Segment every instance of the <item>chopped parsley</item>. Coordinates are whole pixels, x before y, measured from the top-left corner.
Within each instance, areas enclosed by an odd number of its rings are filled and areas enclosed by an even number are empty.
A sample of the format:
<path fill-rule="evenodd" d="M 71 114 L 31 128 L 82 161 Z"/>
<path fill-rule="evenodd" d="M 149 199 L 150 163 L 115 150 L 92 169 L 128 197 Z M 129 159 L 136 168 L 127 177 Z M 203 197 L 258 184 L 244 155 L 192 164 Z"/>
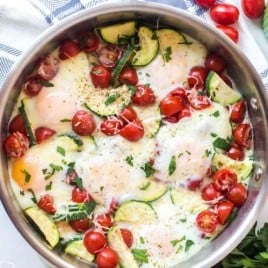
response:
<path fill-rule="evenodd" d="M 163 57 L 166 62 L 170 61 L 172 59 L 171 54 L 172 56 L 172 49 L 170 46 L 166 48 L 163 54 Z"/>
<path fill-rule="evenodd" d="M 49 184 L 46 185 L 45 190 L 48 191 L 52 189 L 52 181 L 50 181 Z"/>
<path fill-rule="evenodd" d="M 131 249 L 131 251 L 133 255 L 136 260 L 142 263 L 148 263 L 148 253 L 146 249 L 137 249 L 133 248 L 135 249 Z"/>
<path fill-rule="evenodd" d="M 31 178 L 31 176 L 29 172 L 25 169 L 22 169 L 21 171 L 25 176 L 24 181 L 25 183 L 29 183 Z"/>
<path fill-rule="evenodd" d="M 218 117 L 219 117 L 220 113 L 218 110 L 216 111 L 215 112 L 211 114 L 211 116 Z"/>
<path fill-rule="evenodd" d="M 81 190 L 83 190 L 83 186 L 82 179 L 80 177 L 76 176 L 72 182 L 71 184 L 75 185 Z"/>
<path fill-rule="evenodd" d="M 58 145 L 56 150 L 58 151 L 56 152 L 63 156 L 65 156 L 65 149 L 63 147 L 59 146 Z"/>
<path fill-rule="evenodd" d="M 192 240 L 186 240 L 185 245 L 185 252 L 188 252 L 191 246 L 195 244 L 194 243 Z"/>
<path fill-rule="evenodd" d="M 226 150 L 228 149 L 230 145 L 228 141 L 227 140 L 220 137 L 218 137 L 218 138 L 214 140 L 213 145 L 214 147 L 219 149 Z"/>
<path fill-rule="evenodd" d="M 145 173 L 146 178 L 150 177 L 151 176 L 155 173 L 155 170 L 152 166 L 150 162 L 146 162 L 148 163 L 145 163 L 144 167 L 141 167 L 141 168 Z"/>
<path fill-rule="evenodd" d="M 141 244 L 145 244 L 145 241 L 143 237 L 139 237 L 140 241 Z"/>
<path fill-rule="evenodd" d="M 28 193 L 29 191 L 32 195 L 32 196 L 31 200 L 35 203 L 37 203 L 37 199 L 35 194 L 33 190 L 30 188 L 29 190 L 28 188 Z"/>
<path fill-rule="evenodd" d="M 62 119 L 59 121 L 63 123 L 66 122 L 71 122 L 71 120 L 69 119 Z"/>
<path fill-rule="evenodd" d="M 213 137 L 217 137 L 217 134 L 215 133 L 211 133 L 209 134 Z"/>
<path fill-rule="evenodd" d="M 42 169 L 42 172 L 45 176 L 46 174 L 45 179 L 46 180 L 52 177 L 55 173 L 56 172 L 58 172 L 62 170 L 63 168 L 60 166 L 56 165 L 52 163 L 50 163 L 49 167 L 51 168 L 49 169 Z"/>
<path fill-rule="evenodd" d="M 172 245 L 174 247 L 181 241 L 177 239 L 171 241 L 170 242 Z"/>
<path fill-rule="evenodd" d="M 107 106 L 111 104 L 116 101 L 117 98 L 120 97 L 120 94 L 118 93 L 111 95 L 106 99 L 104 103 L 106 107 Z"/>
<path fill-rule="evenodd" d="M 211 151 L 208 149 L 206 149 L 205 153 L 206 157 L 209 157 L 211 155 Z"/>
<path fill-rule="evenodd" d="M 148 182 L 144 184 L 139 188 L 141 190 L 145 190 L 149 188 L 151 183 L 152 182 Z"/>
<path fill-rule="evenodd" d="M 126 157 L 125 160 L 129 165 L 133 167 L 133 159 L 134 159 L 132 155 L 130 155 Z"/>
<path fill-rule="evenodd" d="M 176 169 L 176 157 L 173 155 L 171 158 L 168 168 L 168 173 L 170 177 L 175 171 Z"/>

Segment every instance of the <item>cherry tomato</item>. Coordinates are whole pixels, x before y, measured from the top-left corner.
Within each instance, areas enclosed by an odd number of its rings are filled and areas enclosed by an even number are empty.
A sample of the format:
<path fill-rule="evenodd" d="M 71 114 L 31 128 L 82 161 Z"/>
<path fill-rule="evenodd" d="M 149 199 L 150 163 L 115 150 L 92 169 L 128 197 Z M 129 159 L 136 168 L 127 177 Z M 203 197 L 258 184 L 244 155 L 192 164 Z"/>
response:
<path fill-rule="evenodd" d="M 222 201 L 220 202 L 216 205 L 216 209 L 218 217 L 218 220 L 220 224 L 224 225 L 229 217 L 232 211 L 234 206 L 233 203 L 227 200 L 226 201 Z"/>
<path fill-rule="evenodd" d="M 27 137 L 23 134 L 19 132 L 14 132 L 8 136 L 4 141 L 4 148 L 8 156 L 12 158 L 19 158 L 23 156 L 25 154 L 29 147 L 29 141 Z"/>
<path fill-rule="evenodd" d="M 231 4 L 221 3 L 217 4 L 215 4 L 210 10 L 210 15 L 213 20 L 217 23 L 219 24 L 226 25 L 232 24 L 238 21 L 239 17 L 239 9 L 235 6 Z"/>
<path fill-rule="evenodd" d="M 183 98 L 185 104 L 186 102 L 187 104 L 187 95 L 185 89 L 181 87 L 178 87 L 169 92 L 169 95 L 176 97 L 178 97 Z"/>
<path fill-rule="evenodd" d="M 122 52 L 120 48 L 116 46 L 112 45 L 109 45 L 102 47 L 99 52 L 98 58 L 101 64 L 106 67 L 108 68 L 112 68 L 115 67 L 118 61 L 121 57 L 122 56 Z"/>
<path fill-rule="evenodd" d="M 119 133 L 120 130 L 122 129 L 123 125 L 122 121 L 115 117 L 111 117 L 106 119 L 101 122 L 100 129 L 105 135 L 109 136 L 113 136 Z"/>
<path fill-rule="evenodd" d="M 214 4 L 216 0 L 195 0 L 196 4 L 197 4 L 202 7 L 205 8 L 209 8 Z"/>
<path fill-rule="evenodd" d="M 27 136 L 27 132 L 25 127 L 25 123 L 23 118 L 21 114 L 17 114 L 11 121 L 9 124 L 9 125 L 8 129 L 10 133 L 17 132 L 17 131 L 25 135 L 26 136 Z"/>
<path fill-rule="evenodd" d="M 90 201 L 88 200 L 91 199 L 86 189 L 80 189 L 79 187 L 75 186 L 72 191 L 72 201 L 78 203 L 82 203 L 86 201 Z"/>
<path fill-rule="evenodd" d="M 263 0 L 241 0 L 241 3 L 242 9 L 244 13 L 248 18 L 252 19 L 256 19 L 261 18 L 264 12 L 265 6 L 265 1 Z"/>
<path fill-rule="evenodd" d="M 203 210 L 205 211 L 201 211 L 197 216 L 196 221 L 198 228 L 202 231 L 206 233 L 210 233 L 214 232 L 218 224 L 218 219 L 217 214 L 214 213 L 214 212 L 207 210 Z"/>
<path fill-rule="evenodd" d="M 191 111 L 189 106 L 188 105 L 184 107 L 178 114 L 178 118 L 179 120 L 185 117 L 187 117 L 191 116 Z"/>
<path fill-rule="evenodd" d="M 101 214 L 97 215 L 95 219 L 97 223 L 101 226 L 103 231 L 108 231 L 109 228 L 113 225 L 112 221 L 112 217 L 108 214 Z"/>
<path fill-rule="evenodd" d="M 235 123 L 241 123 L 243 120 L 245 115 L 246 107 L 245 101 L 241 100 L 240 100 L 231 107 L 231 109 L 230 120 Z"/>
<path fill-rule="evenodd" d="M 93 32 L 83 32 L 85 33 L 81 33 L 78 38 L 80 49 L 88 53 L 96 51 L 98 49 L 100 41 L 97 35 Z"/>
<path fill-rule="evenodd" d="M 224 71 L 227 65 L 226 61 L 218 54 L 213 52 L 211 52 L 206 56 L 205 63 L 205 68 L 209 70 L 212 70 L 220 74 Z"/>
<path fill-rule="evenodd" d="M 128 248 L 130 248 L 132 246 L 133 242 L 133 237 L 132 233 L 129 229 L 121 228 L 120 231 L 124 241 Z"/>
<path fill-rule="evenodd" d="M 234 204 L 235 206 L 240 207 L 243 205 L 247 198 L 247 190 L 245 186 L 241 183 L 238 183 L 227 193 L 226 198 Z"/>
<path fill-rule="evenodd" d="M 40 208 L 46 212 L 50 214 L 55 214 L 56 210 L 56 208 L 54 206 L 54 201 L 52 196 L 48 194 L 47 194 L 43 196 L 41 196 L 41 197 L 37 204 L 39 208 Z"/>
<path fill-rule="evenodd" d="M 34 96 L 38 95 L 42 88 L 43 87 L 42 82 L 38 77 L 34 76 L 33 76 L 29 78 L 28 78 L 22 86 L 22 89 L 24 93 L 28 96 Z"/>
<path fill-rule="evenodd" d="M 232 26 L 222 25 L 217 25 L 216 27 L 226 35 L 232 40 L 236 43 L 238 43 L 239 35 L 238 31 L 233 27 Z"/>
<path fill-rule="evenodd" d="M 203 179 L 191 179 L 193 180 L 189 180 L 187 183 L 187 189 L 189 189 L 191 191 L 195 191 L 200 188 L 200 187 L 202 180 Z"/>
<path fill-rule="evenodd" d="M 219 191 L 223 192 L 228 191 L 234 187 L 236 185 L 237 181 L 237 177 L 236 173 L 229 169 L 225 168 L 218 170 L 214 173 L 213 177 L 214 183 L 215 188 Z"/>
<path fill-rule="evenodd" d="M 117 267 L 117 266 L 119 262 L 119 258 L 117 253 L 116 252 L 116 251 L 109 247 L 106 247 L 100 251 L 97 255 L 96 261 L 98 268 L 113 268 Z"/>
<path fill-rule="evenodd" d="M 57 132 L 52 129 L 45 127 L 38 127 L 35 131 L 35 135 L 37 143 L 41 143 L 43 141 L 48 139 L 54 135 Z"/>
<path fill-rule="evenodd" d="M 82 233 L 86 232 L 89 228 L 90 226 L 90 222 L 88 218 L 84 218 L 84 219 L 75 220 L 71 221 L 69 221 L 69 224 L 73 230 L 77 232 Z"/>
<path fill-rule="evenodd" d="M 202 66 L 196 66 L 192 68 L 191 69 L 188 75 L 188 83 L 189 87 L 194 88 L 192 87 L 198 88 L 202 88 L 204 85 L 206 78 L 208 74 L 208 71 Z"/>
<path fill-rule="evenodd" d="M 95 129 L 96 127 L 95 121 L 92 115 L 88 112 L 84 110 L 81 110 L 76 112 L 72 119 L 72 127 L 75 133 L 79 135 L 84 136 L 91 135 Z"/>
<path fill-rule="evenodd" d="M 143 137 L 144 135 L 144 128 L 141 122 L 138 118 L 137 118 L 122 128 L 119 133 L 121 136 L 130 141 L 137 141 Z"/>
<path fill-rule="evenodd" d="M 71 184 L 75 181 L 74 180 L 78 177 L 78 175 L 75 169 L 70 170 L 72 171 L 67 170 L 66 177 L 65 179 L 66 183 Z"/>
<path fill-rule="evenodd" d="M 80 49 L 78 43 L 70 39 L 68 39 L 62 42 L 59 48 L 59 57 L 61 60 L 65 60 L 73 57 L 77 55 L 80 51 Z"/>
<path fill-rule="evenodd" d="M 114 211 L 118 208 L 118 204 L 119 204 L 117 200 L 114 198 L 112 198 L 112 199 L 109 206 L 108 213 L 114 213 Z"/>
<path fill-rule="evenodd" d="M 122 110 L 118 116 L 118 119 L 122 121 L 124 125 L 125 125 L 137 118 L 137 115 L 135 111 L 131 106 L 128 106 L 126 107 Z"/>
<path fill-rule="evenodd" d="M 190 103 L 191 107 L 192 107 L 196 110 L 201 110 L 206 108 L 210 106 L 211 104 L 211 103 L 208 97 L 206 96 L 197 94 L 196 96 L 188 96 L 188 99 Z"/>
<path fill-rule="evenodd" d="M 153 104 L 155 101 L 155 96 L 153 90 L 149 87 L 145 85 L 137 85 L 136 88 L 135 92 L 132 96 L 132 100 L 134 104 L 141 106 L 145 106 Z"/>
<path fill-rule="evenodd" d="M 213 183 L 209 183 L 211 184 L 208 184 L 202 189 L 201 194 L 202 198 L 206 201 L 211 201 L 216 199 L 220 197 L 221 195 L 221 194 L 216 188 Z"/>
<path fill-rule="evenodd" d="M 89 253 L 90 252 L 91 254 L 95 254 L 99 251 L 104 248 L 107 243 L 105 236 L 100 232 L 92 230 L 90 230 L 85 233 L 83 242 Z"/>
<path fill-rule="evenodd" d="M 60 62 L 58 58 L 53 55 L 49 55 L 41 59 L 37 68 L 37 75 L 43 79 L 46 80 L 50 80 L 54 78 L 58 72 L 60 66 Z"/>
<path fill-rule="evenodd" d="M 178 96 L 169 95 L 165 97 L 160 101 L 160 109 L 162 114 L 168 117 L 181 111 L 184 107 L 183 99 L 182 98 Z"/>
<path fill-rule="evenodd" d="M 250 124 L 246 123 L 241 123 L 240 125 L 239 123 L 233 131 L 234 141 L 239 145 L 243 147 L 248 147 L 250 143 L 251 133 L 251 128 Z"/>
<path fill-rule="evenodd" d="M 105 88 L 109 86 L 111 81 L 111 77 L 112 77 L 110 70 L 106 67 L 102 65 L 97 65 L 91 68 L 90 74 L 92 82 L 95 87 Z"/>
<path fill-rule="evenodd" d="M 134 68 L 130 66 L 125 66 L 127 67 L 124 67 L 119 76 L 119 81 L 122 83 L 133 85 L 136 85 L 138 82 L 138 76 L 135 68 Z"/>
<path fill-rule="evenodd" d="M 243 160 L 245 155 L 243 149 L 236 145 L 232 145 L 228 151 L 227 154 L 227 156 L 235 160 L 243 161 L 241 160 Z"/>

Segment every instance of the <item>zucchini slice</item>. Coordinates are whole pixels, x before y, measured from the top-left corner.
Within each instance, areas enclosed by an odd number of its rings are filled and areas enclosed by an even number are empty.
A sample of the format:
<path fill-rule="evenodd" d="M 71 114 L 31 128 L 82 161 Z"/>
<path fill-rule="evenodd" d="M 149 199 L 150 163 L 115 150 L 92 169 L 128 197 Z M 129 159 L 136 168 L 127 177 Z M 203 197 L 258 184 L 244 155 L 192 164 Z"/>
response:
<path fill-rule="evenodd" d="M 212 166 L 216 167 L 218 169 L 224 168 L 228 168 L 234 171 L 237 175 L 239 180 L 243 180 L 247 178 L 251 173 L 253 169 L 253 164 L 252 162 L 248 160 L 242 161 L 234 160 L 223 154 L 217 153 L 215 153 L 212 159 Z"/>
<path fill-rule="evenodd" d="M 114 225 L 109 231 L 107 235 L 108 242 L 111 247 L 118 253 L 120 266 L 130 268 L 137 268 L 139 267 L 135 259 L 130 250 L 126 245 L 121 234 L 121 232 L 118 226 Z"/>
<path fill-rule="evenodd" d="M 153 222 L 157 219 L 157 215 L 154 209 L 149 203 L 141 201 L 140 201 L 133 200 L 122 203 L 117 210 L 114 218 L 115 222 L 123 222 L 138 223 L 136 224 L 143 223 L 149 223 Z"/>
<path fill-rule="evenodd" d="M 123 23 L 106 26 L 98 28 L 98 31 L 101 37 L 105 42 L 113 44 L 118 44 L 118 40 L 121 38 L 134 36 L 136 32 L 136 22 L 134 21 L 128 21 L 130 22 L 125 22 Z"/>
<path fill-rule="evenodd" d="M 216 72 L 212 71 L 210 71 L 206 79 L 206 87 L 210 97 L 211 97 L 213 101 L 217 102 L 223 105 L 228 105 L 233 104 L 240 100 L 241 98 L 241 94 L 237 91 L 228 86 L 223 80 Z"/>
<path fill-rule="evenodd" d="M 262 25 L 264 33 L 264 34 L 266 37 L 267 39 L 268 37 L 268 5 L 265 9 L 264 14 Z"/>
<path fill-rule="evenodd" d="M 157 39 L 153 30 L 148 27 L 144 26 L 141 26 L 138 31 L 139 43 L 140 50 L 137 51 L 132 60 L 132 65 L 135 66 L 144 66 L 150 63 L 156 56 L 158 52 L 159 44 Z"/>
<path fill-rule="evenodd" d="M 52 219 L 40 209 L 36 207 L 29 207 L 24 210 L 24 212 L 26 216 L 30 221 L 33 225 L 35 227 L 38 229 L 52 248 L 54 248 L 58 243 L 60 239 L 59 231 L 56 225 Z"/>
<path fill-rule="evenodd" d="M 72 240 L 68 242 L 67 243 L 64 250 L 65 253 L 73 256 L 88 262 L 90 263 L 91 262 L 94 260 L 95 256 L 87 251 L 86 247 L 85 247 L 82 239 L 78 239 L 80 240 Z"/>

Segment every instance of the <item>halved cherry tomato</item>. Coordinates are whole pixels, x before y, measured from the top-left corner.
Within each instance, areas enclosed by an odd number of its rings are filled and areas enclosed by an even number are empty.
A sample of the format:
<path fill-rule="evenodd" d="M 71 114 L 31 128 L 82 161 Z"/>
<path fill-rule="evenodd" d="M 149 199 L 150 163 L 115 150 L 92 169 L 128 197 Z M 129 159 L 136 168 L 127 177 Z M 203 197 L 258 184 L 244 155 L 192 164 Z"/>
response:
<path fill-rule="evenodd" d="M 86 232 L 89 228 L 90 226 L 90 222 L 88 218 L 85 218 L 83 219 L 70 221 L 68 222 L 72 229 L 77 232 L 82 233 Z"/>
<path fill-rule="evenodd" d="M 221 195 L 221 194 L 216 188 L 213 183 L 209 183 L 211 184 L 208 184 L 202 189 L 201 194 L 202 198 L 206 201 L 211 201 L 216 199 L 220 197 Z"/>
<path fill-rule="evenodd" d="M 47 56 L 41 59 L 37 68 L 37 75 L 43 79 L 46 80 L 50 80 L 54 78 L 58 72 L 60 66 L 60 62 L 58 58 L 53 55 L 47 55 Z"/>
<path fill-rule="evenodd" d="M 95 221 L 101 226 L 103 231 L 108 231 L 109 228 L 113 225 L 112 218 L 109 214 L 100 214 L 96 216 Z"/>
<path fill-rule="evenodd" d="M 102 65 L 97 65 L 91 68 L 90 74 L 92 82 L 95 87 L 105 88 L 109 86 L 111 81 L 112 76 L 110 70 L 106 67 Z"/>
<path fill-rule="evenodd" d="M 189 87 L 194 88 L 192 87 L 198 88 L 202 88 L 204 85 L 206 78 L 208 74 L 208 71 L 202 66 L 196 66 L 192 68 L 191 69 L 188 75 L 188 83 Z"/>
<path fill-rule="evenodd" d="M 56 132 L 55 130 L 45 127 L 38 127 L 35 131 L 35 135 L 37 143 L 41 143 L 43 141 L 48 139 L 53 136 Z"/>
<path fill-rule="evenodd" d="M 184 107 L 178 114 L 178 118 L 179 120 L 185 117 L 187 117 L 191 116 L 191 111 L 189 105 L 185 106 Z"/>
<path fill-rule="evenodd" d="M 231 107 L 231 109 L 230 120 L 235 123 L 241 123 L 243 121 L 245 114 L 246 109 L 246 105 L 244 100 L 240 100 Z"/>
<path fill-rule="evenodd" d="M 234 206 L 233 203 L 227 200 L 226 201 L 222 201 L 220 202 L 216 205 L 216 209 L 218 217 L 219 223 L 223 225 L 227 222 L 227 220 L 229 217 L 232 211 Z"/>
<path fill-rule="evenodd" d="M 182 98 L 178 96 L 169 95 L 165 97 L 160 101 L 160 109 L 162 114 L 168 117 L 173 115 L 181 111 L 184 107 L 183 99 Z"/>
<path fill-rule="evenodd" d="M 209 70 L 212 70 L 220 74 L 224 71 L 227 65 L 226 61 L 218 54 L 214 52 L 210 52 L 206 57 L 205 62 L 205 68 Z"/>
<path fill-rule="evenodd" d="M 122 83 L 133 85 L 136 85 L 138 82 L 138 76 L 135 68 L 134 68 L 130 66 L 127 66 L 123 68 L 123 69 L 120 73 L 119 77 L 119 81 Z"/>
<path fill-rule="evenodd" d="M 256 19 L 261 18 L 264 12 L 265 6 L 265 1 L 263 0 L 242 0 L 241 3 L 242 8 L 244 13 L 248 18 L 252 19 Z"/>
<path fill-rule="evenodd" d="M 143 137 L 144 135 L 144 128 L 141 122 L 138 118 L 137 118 L 122 128 L 119 133 L 121 136 L 130 141 L 137 141 Z"/>
<path fill-rule="evenodd" d="M 201 182 L 202 184 L 202 179 L 192 179 L 193 180 L 189 180 L 187 183 L 187 189 L 189 189 L 191 191 L 195 191 L 200 188 Z"/>
<path fill-rule="evenodd" d="M 89 253 L 90 252 L 91 254 L 95 254 L 105 247 L 105 246 L 107 243 L 105 236 L 100 232 L 92 230 L 90 230 L 85 233 L 83 242 Z"/>
<path fill-rule="evenodd" d="M 80 34 L 78 38 L 80 49 L 88 53 L 96 51 L 98 49 L 100 41 L 97 35 L 92 31 L 90 32 L 85 32 Z"/>
<path fill-rule="evenodd" d="M 24 134 L 26 136 L 27 136 L 27 132 L 25 127 L 25 123 L 23 118 L 21 114 L 17 114 L 11 121 L 9 124 L 9 125 L 8 129 L 10 133 L 16 132 L 17 131 Z"/>
<path fill-rule="evenodd" d="M 221 3 L 213 5 L 210 10 L 210 15 L 211 17 L 215 22 L 219 24 L 226 25 L 232 24 L 238 21 L 239 17 L 239 9 L 235 6 L 231 4 Z"/>
<path fill-rule="evenodd" d="M 117 266 L 119 262 L 119 258 L 117 253 L 116 252 L 116 251 L 109 247 L 106 247 L 103 249 L 97 254 L 96 261 L 98 268 L 113 268 L 117 267 Z"/>
<path fill-rule="evenodd" d="M 80 49 L 78 43 L 75 41 L 70 39 L 66 39 L 68 40 L 63 41 L 60 46 L 59 49 L 59 57 L 61 60 L 65 60 L 73 57 L 77 55 L 80 51 Z"/>
<path fill-rule="evenodd" d="M 122 121 L 124 125 L 125 125 L 137 118 L 137 115 L 134 109 L 129 105 L 130 106 L 125 107 L 120 113 L 118 116 L 118 119 Z"/>
<path fill-rule="evenodd" d="M 105 135 L 109 136 L 113 136 L 119 133 L 120 130 L 122 129 L 123 125 L 122 121 L 115 117 L 111 117 L 106 119 L 101 122 L 100 129 Z"/>
<path fill-rule="evenodd" d="M 192 107 L 196 110 L 201 110 L 206 108 L 210 106 L 211 104 L 211 103 L 208 97 L 204 95 L 200 95 L 198 94 L 196 95 L 189 95 L 188 98 L 189 101 L 191 106 Z"/>
<path fill-rule="evenodd" d="M 42 87 L 43 87 L 42 82 L 39 78 L 35 76 L 31 76 L 26 80 L 22 86 L 22 89 L 24 93 L 28 96 L 36 96 L 41 91 Z"/>
<path fill-rule="evenodd" d="M 240 207 L 243 205 L 247 198 L 247 190 L 245 186 L 241 183 L 238 183 L 227 193 L 226 198 L 234 204 L 235 206 Z"/>
<path fill-rule="evenodd" d="M 129 229 L 121 228 L 120 231 L 124 241 L 128 248 L 130 248 L 132 246 L 133 242 L 133 237 L 132 233 Z"/>
<path fill-rule="evenodd" d="M 237 181 L 237 177 L 236 173 L 229 169 L 225 168 L 218 170 L 214 173 L 213 177 L 214 183 L 215 188 L 219 191 L 224 192 L 229 191 L 236 185 Z"/>
<path fill-rule="evenodd" d="M 245 155 L 243 150 L 240 146 L 233 144 L 229 149 L 227 153 L 227 156 L 235 160 L 237 160 L 242 161 L 243 160 Z"/>
<path fill-rule="evenodd" d="M 216 0 L 195 0 L 196 4 L 197 4 L 202 7 L 205 8 L 209 8 L 214 4 Z"/>
<path fill-rule="evenodd" d="M 50 214 L 55 214 L 56 210 L 56 208 L 54 206 L 54 201 L 52 196 L 48 194 L 47 194 L 43 196 L 41 196 L 41 197 L 37 204 L 39 208 L 40 208 L 46 212 Z"/>
<path fill-rule="evenodd" d="M 95 121 L 92 115 L 88 112 L 84 110 L 81 110 L 76 112 L 72 119 L 72 127 L 75 133 L 79 135 L 84 136 L 91 135 L 95 129 L 96 127 Z"/>
<path fill-rule="evenodd" d="M 155 96 L 153 91 L 149 86 L 143 85 L 137 85 L 136 88 L 135 92 L 132 96 L 132 100 L 134 104 L 141 106 L 145 106 L 153 104 L 155 101 Z"/>
<path fill-rule="evenodd" d="M 80 187 L 75 186 L 72 191 L 72 201 L 77 203 L 81 203 L 92 200 L 91 196 L 88 194 L 87 190 L 83 188 L 83 189 L 78 188 Z"/>
<path fill-rule="evenodd" d="M 241 123 L 240 125 L 239 123 L 233 131 L 234 141 L 239 145 L 243 147 L 248 147 L 250 143 L 251 133 L 251 128 L 250 124 L 246 123 Z"/>
<path fill-rule="evenodd" d="M 198 228 L 202 231 L 206 233 L 210 233 L 214 232 L 217 227 L 218 223 L 218 218 L 217 214 L 209 210 L 203 210 L 205 211 L 201 211 L 197 216 L 196 221 Z"/>
<path fill-rule="evenodd" d="M 99 60 L 102 65 L 108 68 L 112 68 L 116 66 L 117 62 L 118 62 L 122 55 L 122 52 L 120 48 L 116 46 L 112 45 L 109 45 L 102 47 L 99 52 L 98 57 Z"/>
<path fill-rule="evenodd" d="M 12 132 L 4 141 L 4 148 L 8 156 L 12 158 L 19 158 L 23 156 L 25 154 L 29 147 L 29 141 L 27 137 L 23 134 L 19 132 Z"/>
<path fill-rule="evenodd" d="M 236 43 L 238 43 L 239 35 L 239 33 L 234 27 L 226 25 L 217 25 L 216 27 L 226 35 L 232 40 Z"/>

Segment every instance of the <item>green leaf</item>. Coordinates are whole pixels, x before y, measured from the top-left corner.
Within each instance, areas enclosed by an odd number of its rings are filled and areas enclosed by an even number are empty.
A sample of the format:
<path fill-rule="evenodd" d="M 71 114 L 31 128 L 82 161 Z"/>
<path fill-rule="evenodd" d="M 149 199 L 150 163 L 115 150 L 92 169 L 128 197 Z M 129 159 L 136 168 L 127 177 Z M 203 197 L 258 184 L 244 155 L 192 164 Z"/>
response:
<path fill-rule="evenodd" d="M 120 94 L 118 93 L 111 95 L 106 99 L 104 103 L 106 107 L 107 106 L 111 104 L 116 101 L 117 98 L 120 97 Z"/>
<path fill-rule="evenodd" d="M 131 251 L 133 255 L 136 260 L 142 263 L 148 263 L 148 253 L 146 249 L 137 249 L 133 248 L 135 249 L 131 249 Z"/>
<path fill-rule="evenodd" d="M 52 188 L 52 181 L 50 181 L 49 184 L 46 185 L 45 188 L 46 191 L 50 191 Z"/>
<path fill-rule="evenodd" d="M 268 253 L 268 223 L 265 223 L 263 227 L 259 232 L 258 234 L 257 234 L 266 250 Z"/>
<path fill-rule="evenodd" d="M 71 122 L 71 119 L 61 119 L 60 122 L 64 123 L 65 122 Z"/>
<path fill-rule="evenodd" d="M 25 183 L 29 183 L 31 178 L 31 176 L 29 172 L 25 169 L 22 169 L 21 171 L 25 176 L 24 181 Z"/>
<path fill-rule="evenodd" d="M 76 185 L 80 190 L 83 190 L 83 186 L 82 179 L 79 177 L 77 175 L 71 183 L 72 185 Z"/>
<path fill-rule="evenodd" d="M 189 250 L 191 246 L 195 244 L 192 240 L 186 240 L 185 247 L 185 252 L 189 252 L 187 251 Z"/>
<path fill-rule="evenodd" d="M 170 46 L 166 48 L 163 54 L 163 57 L 166 62 L 170 61 L 172 59 L 171 54 L 172 56 L 172 49 Z"/>
<path fill-rule="evenodd" d="M 215 112 L 211 114 L 211 116 L 218 117 L 219 117 L 220 113 L 218 110 L 216 111 Z"/>
<path fill-rule="evenodd" d="M 59 146 L 58 145 L 56 150 L 58 151 L 56 152 L 63 156 L 65 156 L 65 149 L 63 147 Z"/>
<path fill-rule="evenodd" d="M 214 147 L 219 149 L 226 150 L 228 149 L 230 145 L 228 141 L 227 140 L 220 137 L 218 137 L 218 138 L 214 140 L 213 145 Z"/>
<path fill-rule="evenodd" d="M 31 200 L 35 203 L 37 203 L 37 199 L 35 194 L 33 190 L 31 188 L 26 191 L 30 192 L 32 195 L 32 196 Z"/>
<path fill-rule="evenodd" d="M 155 170 L 152 166 L 150 162 L 146 162 L 148 163 L 145 163 L 144 167 L 141 167 L 141 168 L 145 173 L 146 178 L 150 177 L 151 176 L 155 173 Z"/>
<path fill-rule="evenodd" d="M 134 156 L 130 155 L 126 157 L 125 160 L 129 165 L 133 167 L 133 157 Z"/>
<path fill-rule="evenodd" d="M 168 173 L 170 177 L 175 171 L 176 169 L 176 157 L 173 155 L 171 158 L 168 168 Z"/>

